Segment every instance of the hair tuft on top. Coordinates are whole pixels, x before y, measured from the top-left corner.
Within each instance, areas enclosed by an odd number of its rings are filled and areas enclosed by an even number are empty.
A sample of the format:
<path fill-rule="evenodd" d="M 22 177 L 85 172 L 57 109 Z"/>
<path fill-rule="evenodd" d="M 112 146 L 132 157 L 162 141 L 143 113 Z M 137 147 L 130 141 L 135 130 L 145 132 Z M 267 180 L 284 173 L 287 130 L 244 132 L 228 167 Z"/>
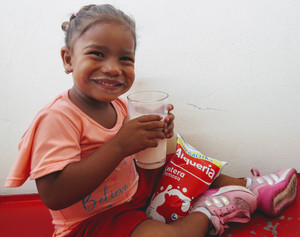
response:
<path fill-rule="evenodd" d="M 91 5 L 87 5 L 82 7 L 78 12 L 71 15 L 69 21 L 63 22 L 61 27 L 65 34 L 65 42 L 66 46 L 70 48 L 72 45 L 73 40 L 79 37 L 95 25 L 101 22 L 113 22 L 122 25 L 131 32 L 135 42 L 135 48 L 136 46 L 136 29 L 135 22 L 133 18 L 127 15 L 122 11 L 109 4 L 97 5 L 93 4 Z"/>

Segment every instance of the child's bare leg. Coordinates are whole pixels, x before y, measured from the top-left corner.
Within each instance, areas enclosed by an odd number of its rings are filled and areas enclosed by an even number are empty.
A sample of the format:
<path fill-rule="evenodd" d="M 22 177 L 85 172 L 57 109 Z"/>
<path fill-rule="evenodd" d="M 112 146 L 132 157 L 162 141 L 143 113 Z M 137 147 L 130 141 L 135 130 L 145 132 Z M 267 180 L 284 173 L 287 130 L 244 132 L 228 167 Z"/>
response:
<path fill-rule="evenodd" d="M 246 179 L 242 179 L 236 178 L 222 174 L 220 174 L 213 182 L 210 186 L 210 188 L 219 188 L 224 186 L 233 185 L 237 185 L 246 187 Z"/>
<path fill-rule="evenodd" d="M 148 219 L 140 223 L 134 230 L 131 235 L 131 237 L 142 237 L 140 236 L 147 237 L 183 237 L 181 236 L 190 237 L 205 237 L 207 233 L 209 225 L 209 221 L 208 217 L 204 214 L 200 212 L 195 212 L 178 220 L 174 222 L 169 224 L 165 224 L 151 219 Z"/>

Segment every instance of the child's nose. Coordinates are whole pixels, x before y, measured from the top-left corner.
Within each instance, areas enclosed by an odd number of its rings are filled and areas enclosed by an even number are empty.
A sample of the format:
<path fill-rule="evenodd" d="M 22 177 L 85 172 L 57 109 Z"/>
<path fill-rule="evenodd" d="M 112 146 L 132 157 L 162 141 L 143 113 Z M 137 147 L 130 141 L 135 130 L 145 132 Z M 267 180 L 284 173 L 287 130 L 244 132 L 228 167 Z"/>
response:
<path fill-rule="evenodd" d="M 120 75 L 121 71 L 121 69 L 119 63 L 113 60 L 107 60 L 107 62 L 106 60 L 102 66 L 102 72 L 106 74 L 112 75 L 113 76 Z"/>

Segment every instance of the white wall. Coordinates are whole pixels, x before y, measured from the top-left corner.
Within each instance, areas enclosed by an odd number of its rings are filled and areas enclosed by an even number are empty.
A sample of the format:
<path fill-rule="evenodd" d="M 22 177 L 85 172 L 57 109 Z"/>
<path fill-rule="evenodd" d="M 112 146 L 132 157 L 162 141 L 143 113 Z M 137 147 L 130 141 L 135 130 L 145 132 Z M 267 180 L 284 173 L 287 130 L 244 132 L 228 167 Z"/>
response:
<path fill-rule="evenodd" d="M 217 1 L 191 0 L 151 0 L 120 0 L 118 1 L 94 1 L 100 3 L 112 3 L 126 12 L 134 16 L 137 22 L 138 43 L 136 69 L 136 83 L 132 90 L 156 89 L 168 92 L 175 107 L 176 128 L 189 143 L 206 155 L 230 162 L 223 172 L 236 176 L 248 176 L 250 167 L 257 167 L 264 173 L 284 167 L 296 167 L 300 172 L 300 108 L 299 104 L 300 94 L 300 2 L 296 0 L 221 0 Z M 0 143 L 0 194 L 25 193 L 37 192 L 33 181 L 17 189 L 4 189 L 4 180 L 18 153 L 17 148 L 20 139 L 36 113 L 42 106 L 59 93 L 72 86 L 72 77 L 64 73 L 60 57 L 60 49 L 63 44 L 63 33 L 60 27 L 62 22 L 68 19 L 69 15 L 91 1 L 71 0 L 53 0 L 49 1 L 27 0 L 7 1 L 1 0 L 0 29 L 0 81 L 0 124 L 1 128 Z M 175 138 L 170 143 L 169 151 L 174 150 Z"/>

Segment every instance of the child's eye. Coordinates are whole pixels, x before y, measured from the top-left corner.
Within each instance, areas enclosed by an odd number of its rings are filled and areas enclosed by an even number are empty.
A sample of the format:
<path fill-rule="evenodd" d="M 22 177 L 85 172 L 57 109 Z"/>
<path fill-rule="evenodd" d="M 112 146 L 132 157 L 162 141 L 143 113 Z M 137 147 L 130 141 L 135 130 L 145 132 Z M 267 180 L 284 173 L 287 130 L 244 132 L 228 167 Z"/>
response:
<path fill-rule="evenodd" d="M 121 57 L 121 61 L 129 61 L 134 63 L 134 58 L 130 57 Z"/>
<path fill-rule="evenodd" d="M 95 51 L 93 51 L 88 54 L 90 54 L 95 55 L 100 57 L 104 57 L 104 54 L 101 52 Z"/>

